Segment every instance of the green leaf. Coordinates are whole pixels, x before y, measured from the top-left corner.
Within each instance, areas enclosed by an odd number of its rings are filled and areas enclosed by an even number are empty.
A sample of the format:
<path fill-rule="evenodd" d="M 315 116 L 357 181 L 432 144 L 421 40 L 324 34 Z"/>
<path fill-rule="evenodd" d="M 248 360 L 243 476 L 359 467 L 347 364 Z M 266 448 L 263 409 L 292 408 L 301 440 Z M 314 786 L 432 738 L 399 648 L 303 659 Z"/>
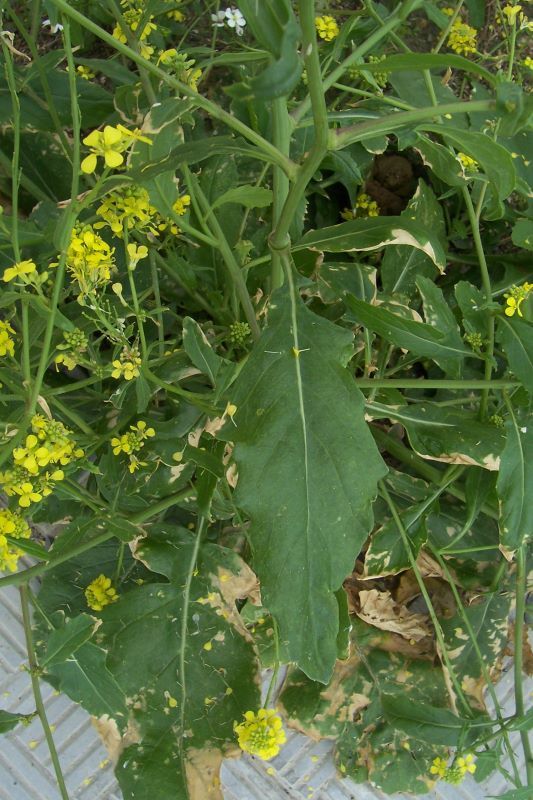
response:
<path fill-rule="evenodd" d="M 498 470 L 500 463 L 500 457 L 505 444 L 505 438 L 501 430 L 494 425 L 482 422 L 473 414 L 464 411 L 460 412 L 429 403 L 422 403 L 399 407 L 387 406 L 374 402 L 366 402 L 367 413 L 373 418 L 387 418 L 400 423 L 405 427 L 411 446 L 423 458 L 452 463 L 477 465 L 489 470 Z"/>
<path fill-rule="evenodd" d="M 489 675 L 498 675 L 504 650 L 507 643 L 509 627 L 509 616 L 511 601 L 509 596 L 495 593 L 464 607 L 464 613 L 470 624 L 477 647 Z M 463 614 L 457 613 L 451 617 L 443 616 L 440 620 L 449 659 L 463 689 L 479 709 L 485 710 L 484 694 L 486 683 L 483 676 L 482 667 L 471 637 L 465 625 Z"/>
<path fill-rule="evenodd" d="M 434 282 L 419 274 L 415 282 L 423 302 L 425 320 L 445 336 L 447 343 L 452 345 L 458 349 L 463 349 L 464 345 L 457 322 L 453 313 L 444 297 L 442 290 L 436 286 Z M 442 359 L 436 358 L 435 361 L 442 370 L 453 379 L 459 379 L 461 372 L 461 363 L 454 359 Z"/>
<path fill-rule="evenodd" d="M 500 470 L 496 486 L 500 509 L 500 547 L 506 558 L 510 559 L 523 542 L 528 542 L 533 536 L 533 505 L 531 501 L 533 486 L 533 427 L 530 419 L 519 420 L 515 412 L 509 408 L 510 419 L 506 423 L 507 440 L 501 458 Z"/>
<path fill-rule="evenodd" d="M 11 713 L 0 709 L 0 734 L 5 733 L 17 727 L 20 723 L 27 724 L 30 722 L 34 715 L 30 714 L 23 714 Z"/>
<path fill-rule="evenodd" d="M 511 235 L 513 243 L 517 246 L 529 250 L 533 250 L 533 220 L 524 218 L 520 218 L 514 224 Z"/>
<path fill-rule="evenodd" d="M 436 176 L 450 186 L 461 186 L 465 184 L 465 179 L 462 169 L 458 160 L 446 147 L 424 135 L 418 132 L 418 137 L 414 146 L 421 154 L 425 164 L 428 165 Z"/>
<path fill-rule="evenodd" d="M 414 703 L 408 698 L 383 693 L 381 700 L 385 716 L 391 725 L 413 737 L 436 745 L 457 746 L 461 740 L 466 744 L 472 737 L 467 735 L 473 720 L 457 716 L 449 709 L 436 707 L 422 703 Z M 490 722 L 487 718 L 487 728 L 491 727 Z M 475 730 L 484 730 L 481 726 Z"/>
<path fill-rule="evenodd" d="M 492 204 L 489 210 L 488 219 L 499 219 L 503 214 L 503 202 L 511 193 L 515 187 L 516 181 L 516 174 L 512 156 L 507 149 L 482 133 L 461 130 L 452 128 L 446 125 L 440 125 L 422 124 L 422 129 L 439 134 L 447 143 L 452 145 L 459 151 L 465 153 L 479 163 L 488 179 L 496 201 L 496 205 Z"/>
<path fill-rule="evenodd" d="M 308 248 L 322 252 L 372 251 L 390 245 L 407 245 L 424 251 L 438 268 L 444 269 L 446 262 L 445 252 L 435 232 L 427 229 L 422 225 L 410 219 L 394 216 L 377 218 L 356 219 L 318 230 L 309 231 L 292 250 L 297 251 Z"/>
<path fill-rule="evenodd" d="M 423 275 L 429 278 L 434 277 L 437 271 L 433 260 L 422 250 L 406 245 L 397 245 L 386 249 L 381 265 L 381 271 L 383 291 L 391 295 L 400 293 L 413 297 L 415 290 L 415 277 Z M 426 229 L 434 231 L 443 246 L 445 242 L 445 229 L 442 209 L 433 192 L 424 182 L 420 181 L 416 192 L 401 215 L 403 219 L 410 220 L 416 217 L 417 223 L 423 224 Z"/>
<path fill-rule="evenodd" d="M 376 482 L 386 472 L 363 419 L 362 398 L 345 368 L 352 354 L 352 334 L 311 313 L 301 301 L 290 278 L 289 286 L 274 294 L 267 325 L 232 389 L 231 402 L 238 406 L 231 425 L 227 425 L 221 435 L 236 443 L 234 454 L 239 472 L 235 501 L 251 519 L 249 535 L 253 553 L 253 563 L 261 581 L 263 603 L 278 621 L 281 638 L 286 641 L 290 658 L 314 679 L 327 682 L 335 661 L 338 626 L 338 609 L 334 594 L 349 573 L 372 524 L 371 504 L 376 492 Z"/>
<path fill-rule="evenodd" d="M 263 187 L 251 185 L 245 185 L 236 187 L 230 189 L 216 199 L 212 206 L 213 210 L 224 204 L 232 203 L 241 205 L 247 208 L 265 207 L 271 204 L 273 195 L 271 190 Z"/>
<path fill-rule="evenodd" d="M 463 325 L 466 333 L 479 333 L 484 340 L 487 335 L 487 319 L 486 302 L 484 294 L 478 288 L 466 281 L 459 281 L 454 288 L 456 299 L 463 316 Z"/>
<path fill-rule="evenodd" d="M 511 370 L 529 392 L 533 394 L 533 324 L 518 319 L 502 316 L 497 319 L 497 338 L 507 356 Z"/>
<path fill-rule="evenodd" d="M 183 345 L 186 352 L 194 365 L 205 375 L 209 378 L 213 386 L 216 386 L 216 378 L 223 360 L 214 352 L 203 331 L 196 321 L 189 317 L 185 317 L 183 324 Z"/>
<path fill-rule="evenodd" d="M 391 519 L 372 534 L 369 546 L 365 554 L 364 569 L 364 577 L 379 577 L 387 575 L 394 575 L 410 567 L 410 561 L 401 535 L 395 521 Z M 408 509 L 400 515 L 411 544 L 411 551 L 416 558 L 421 548 L 426 542 L 428 537 L 425 521 L 423 514 L 428 508 L 427 501 Z"/>
<path fill-rule="evenodd" d="M 431 325 L 404 318 L 385 309 L 359 300 L 352 295 L 346 294 L 344 299 L 350 315 L 353 319 L 381 336 L 386 340 L 397 346 L 410 351 L 418 355 L 433 358 L 458 359 L 466 356 L 475 357 L 473 353 L 464 347 L 453 343 L 449 343 L 446 336 Z"/>
<path fill-rule="evenodd" d="M 91 638 L 100 623 L 99 620 L 86 614 L 81 614 L 71 620 L 66 620 L 63 626 L 54 630 L 48 638 L 46 650 L 44 654 L 40 659 L 40 667 L 48 667 L 66 660 L 87 641 Z"/>
<path fill-rule="evenodd" d="M 300 30 L 290 0 L 271 0 L 267 4 L 261 0 L 243 0 L 240 6 L 248 25 L 258 42 L 271 53 L 270 64 L 257 76 L 247 77 L 245 81 L 227 89 L 227 93 L 242 100 L 248 100 L 254 98 L 264 101 L 288 95 L 298 83 L 302 70 L 302 61 L 298 52 L 298 41 L 300 37 Z"/>
<path fill-rule="evenodd" d="M 401 54 L 388 56 L 381 61 L 374 63 L 365 63 L 364 70 L 371 72 L 393 72 L 419 70 L 442 69 L 448 67 L 476 74 L 483 78 L 491 85 L 495 85 L 497 81 L 494 75 L 480 65 L 459 55 L 446 54 L 422 53 Z"/>

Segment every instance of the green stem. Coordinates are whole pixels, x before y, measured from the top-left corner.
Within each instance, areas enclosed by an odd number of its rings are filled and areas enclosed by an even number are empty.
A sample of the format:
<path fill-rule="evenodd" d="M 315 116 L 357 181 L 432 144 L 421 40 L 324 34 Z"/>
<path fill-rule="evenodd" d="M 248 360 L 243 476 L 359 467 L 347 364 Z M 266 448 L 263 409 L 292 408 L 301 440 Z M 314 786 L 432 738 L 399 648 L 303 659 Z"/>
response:
<path fill-rule="evenodd" d="M 288 156 L 290 151 L 291 123 L 288 115 L 286 98 L 277 98 L 272 102 L 273 124 L 273 142 L 281 152 Z M 278 223 L 282 209 L 286 201 L 289 191 L 289 181 L 286 175 L 278 166 L 274 164 L 273 173 L 273 198 L 272 215 L 273 231 Z M 283 284 L 283 268 L 279 254 L 275 250 L 272 255 L 271 289 L 275 290 Z"/>
<path fill-rule="evenodd" d="M 526 594 L 527 589 L 526 584 L 527 577 L 526 572 L 526 546 L 522 544 L 517 553 L 516 592 L 516 614 L 514 636 L 514 676 L 515 710 L 516 716 L 524 716 L 525 710 L 522 673 L 523 667 L 524 629 Z M 529 736 L 529 731 L 523 730 L 520 735 L 525 758 L 528 784 L 529 786 L 533 785 L 533 758 Z"/>
<path fill-rule="evenodd" d="M 504 720 L 501 707 L 488 669 L 477 641 L 477 634 L 473 629 L 452 576 L 445 561 L 437 550 L 430 545 L 429 549 L 437 560 L 446 577 L 447 582 L 453 594 L 459 614 L 470 638 L 470 642 L 475 652 L 489 693 L 494 705 L 494 710 L 499 723 L 503 731 L 503 735 L 509 758 L 511 762 L 516 783 L 520 785 L 520 777 L 512 746 L 510 741 L 508 732 L 504 729 Z"/>
<path fill-rule="evenodd" d="M 162 512 L 175 505 L 179 505 L 183 502 L 186 502 L 196 494 L 193 488 L 187 488 L 173 495 L 166 497 L 155 503 L 153 503 L 146 509 L 144 509 L 129 516 L 129 521 L 139 525 L 143 524 L 153 517 L 157 516 Z"/>
<path fill-rule="evenodd" d="M 467 717 L 472 717 L 472 712 L 465 696 L 459 680 L 455 673 L 454 666 L 449 658 L 443 633 L 437 616 L 416 560 L 412 552 L 409 538 L 395 504 L 390 495 L 384 482 L 380 481 L 379 486 L 380 493 L 388 505 L 400 534 L 412 569 L 432 620 L 437 640 L 440 650 L 440 655 L 447 668 L 456 693 L 462 704 Z"/>
<path fill-rule="evenodd" d="M 349 55 L 323 80 L 323 94 L 339 80 L 349 67 L 359 62 L 368 53 L 374 52 L 377 46 L 386 36 L 403 22 L 411 12 L 421 5 L 422 0 L 404 0 L 394 11 L 389 18 Z M 308 95 L 297 108 L 291 114 L 295 124 L 299 123 L 311 108 L 311 99 Z"/>
<path fill-rule="evenodd" d="M 164 335 L 165 337 L 163 314 L 162 312 L 161 299 L 158 274 L 155 256 L 153 248 L 150 248 L 149 255 L 150 268 L 152 283 L 152 288 L 156 305 L 157 328 L 158 342 L 158 354 L 160 358 L 164 357 L 165 346 Z"/>
<path fill-rule="evenodd" d="M 393 132 L 399 128 L 447 114 L 468 113 L 494 110 L 496 101 L 488 100 L 464 102 L 460 101 L 441 105 L 425 107 L 408 111 L 403 111 L 373 120 L 338 129 L 331 134 L 332 141 L 331 148 L 338 150 L 350 144 L 374 137 L 379 134 Z"/>
<path fill-rule="evenodd" d="M 268 708 L 269 703 L 272 696 L 272 693 L 276 685 L 279 672 L 280 664 L 279 641 L 279 633 L 276 620 L 272 618 L 274 638 L 275 658 L 274 667 L 264 703 L 264 707 Z"/>
<path fill-rule="evenodd" d="M 217 218 L 202 190 L 199 183 L 189 170 L 187 166 L 183 165 L 183 172 L 191 191 L 196 197 L 211 227 L 213 233 L 217 240 L 221 255 L 232 280 L 236 290 L 254 339 L 259 339 L 260 331 L 255 312 L 248 291 L 242 270 L 236 260 L 232 250 L 219 223 Z"/>
<path fill-rule="evenodd" d="M 504 389 L 510 386 L 516 386 L 520 385 L 518 381 L 514 381 L 503 379 L 494 380 L 486 379 L 459 380 L 437 379 L 422 379 L 356 378 L 353 383 L 360 388 L 390 388 L 413 389 L 434 389 L 473 390 L 477 389 L 488 390 L 491 388 L 500 389 Z"/>
<path fill-rule="evenodd" d="M 291 187 L 274 230 L 270 237 L 269 242 L 272 252 L 278 252 L 281 259 L 290 249 L 289 229 L 307 187 L 328 149 L 329 133 L 325 92 L 322 80 L 315 25 L 315 0 L 299 0 L 300 21 L 303 37 L 302 45 L 308 78 L 309 94 L 313 117 L 315 140 L 307 157 L 299 168 L 295 181 Z"/>
<path fill-rule="evenodd" d="M 484 293 L 486 302 L 490 303 L 492 299 L 492 292 L 491 281 L 480 231 L 480 220 L 481 206 L 478 202 L 477 212 L 474 208 L 468 187 L 462 187 L 462 193 L 470 223 L 476 252 L 478 259 Z M 489 314 L 487 318 L 487 333 L 486 356 L 484 372 L 484 380 L 490 383 L 494 359 L 495 329 L 495 320 L 493 315 Z M 482 393 L 479 412 L 481 420 L 485 418 L 487 414 L 490 385 Z"/>
<path fill-rule="evenodd" d="M 286 171 L 291 179 L 294 175 L 296 166 L 276 149 L 273 145 L 236 117 L 224 110 L 218 105 L 199 94 L 186 84 L 174 78 L 126 45 L 120 42 L 109 33 L 77 10 L 66 0 L 52 0 L 55 6 L 85 29 L 90 31 L 117 51 L 184 96 L 194 100 L 197 107 L 202 109 L 211 116 L 246 138 L 274 163 L 278 164 Z"/>
<path fill-rule="evenodd" d="M 39 670 L 34 647 L 31 625 L 28 594 L 28 586 L 20 586 L 22 616 L 29 666 L 29 671 L 36 709 L 42 725 L 44 733 L 62 800 L 69 800 L 68 794 L 51 730 L 48 721 L 38 678 Z"/>

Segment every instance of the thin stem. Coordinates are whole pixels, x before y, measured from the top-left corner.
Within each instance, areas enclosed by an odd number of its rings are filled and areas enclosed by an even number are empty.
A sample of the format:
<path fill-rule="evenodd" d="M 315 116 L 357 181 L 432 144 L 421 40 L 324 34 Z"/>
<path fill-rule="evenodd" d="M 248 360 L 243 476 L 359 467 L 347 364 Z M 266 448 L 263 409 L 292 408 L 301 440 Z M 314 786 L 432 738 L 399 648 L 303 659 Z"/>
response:
<path fill-rule="evenodd" d="M 481 208 L 479 203 L 477 213 L 474 209 L 470 193 L 467 187 L 462 187 L 462 193 L 470 223 L 476 252 L 478 259 L 486 303 L 490 303 L 492 299 L 492 292 L 491 281 L 480 232 L 480 216 Z M 495 330 L 495 319 L 491 312 L 487 318 L 487 333 L 486 356 L 484 375 L 484 380 L 490 383 L 492 373 L 494 358 Z M 487 414 L 490 385 L 482 393 L 479 412 L 481 419 L 485 418 Z"/>
<path fill-rule="evenodd" d="M 23 624 L 29 665 L 29 672 L 37 713 L 41 722 L 62 800 L 69 800 L 69 797 L 51 730 L 48 721 L 38 678 L 39 670 L 34 647 L 29 607 L 28 586 L 20 586 L 20 593 Z"/>
<path fill-rule="evenodd" d="M 276 685 L 279 672 L 280 664 L 279 641 L 279 633 L 276 620 L 272 618 L 274 638 L 275 660 L 273 671 L 267 692 L 264 703 L 264 707 L 268 708 L 269 703 L 272 696 L 272 693 Z"/>
<path fill-rule="evenodd" d="M 453 665 L 448 655 L 443 633 L 437 616 L 416 560 L 412 552 L 409 538 L 395 504 L 390 495 L 384 482 L 380 480 L 379 485 L 380 493 L 388 505 L 402 539 L 407 556 L 432 620 L 441 656 L 447 668 L 456 693 L 462 704 L 467 717 L 472 717 L 472 712 L 464 694 Z"/>
<path fill-rule="evenodd" d="M 492 380 L 486 379 L 458 380 L 413 378 L 415 379 L 363 378 L 356 378 L 353 383 L 360 388 L 391 388 L 414 389 L 434 389 L 473 390 L 478 389 L 487 390 L 492 388 L 497 389 L 504 389 L 510 386 L 518 386 L 520 382 L 503 379 Z"/>
<path fill-rule="evenodd" d="M 158 354 L 160 358 L 163 358 L 165 349 L 164 334 L 164 323 L 161 302 L 158 273 L 157 269 L 155 256 L 153 248 L 150 248 L 149 253 L 149 258 L 153 292 L 156 305 L 157 326 L 158 342 Z"/>
<path fill-rule="evenodd" d="M 278 98 L 272 101 L 273 125 L 273 139 L 275 144 L 281 152 L 288 156 L 290 148 L 291 128 L 290 120 L 288 115 L 286 98 Z M 273 170 L 273 195 L 272 216 L 273 229 L 274 231 L 278 222 L 289 192 L 289 183 L 287 175 L 275 164 Z M 273 291 L 283 284 L 283 268 L 279 254 L 273 250 L 272 255 L 271 287 Z"/>
<path fill-rule="evenodd" d="M 236 260 L 232 250 L 219 223 L 217 218 L 202 190 L 199 183 L 184 164 L 183 171 L 191 192 L 195 195 L 211 227 L 213 233 L 217 240 L 221 255 L 233 282 L 248 323 L 251 329 L 253 337 L 257 340 L 260 335 L 260 331 L 255 312 L 248 291 L 242 270 Z"/>
<path fill-rule="evenodd" d="M 258 147 L 258 149 L 274 163 L 278 164 L 286 171 L 291 179 L 294 175 L 297 166 L 284 156 L 269 142 L 248 126 L 213 102 L 199 94 L 186 84 L 169 75 L 161 69 L 137 53 L 130 47 L 120 42 L 109 33 L 77 10 L 66 0 L 52 0 L 55 6 L 84 28 L 90 31 L 117 51 L 145 69 L 149 73 L 180 93 L 180 95 L 193 99 L 196 105 L 214 118 L 220 121 Z"/>
<path fill-rule="evenodd" d="M 515 714 L 520 717 L 524 717 L 525 711 L 522 674 L 523 668 L 524 624 L 526 610 L 525 606 L 526 596 L 526 546 L 522 544 L 517 553 L 516 592 L 516 614 L 514 636 L 514 682 L 515 704 Z M 528 730 L 521 730 L 520 735 L 525 758 L 528 784 L 533 786 L 533 758 Z"/>
<path fill-rule="evenodd" d="M 438 562 L 446 577 L 447 582 L 453 594 L 459 614 L 470 638 L 470 642 L 473 648 L 480 665 L 481 671 L 493 703 L 497 719 L 503 731 L 503 736 L 517 785 L 521 785 L 518 768 L 508 733 L 504 727 L 504 720 L 501 707 L 488 669 L 477 641 L 477 635 L 473 628 L 469 618 L 464 607 L 460 596 L 452 576 L 445 561 L 437 550 L 430 545 L 430 550 Z"/>

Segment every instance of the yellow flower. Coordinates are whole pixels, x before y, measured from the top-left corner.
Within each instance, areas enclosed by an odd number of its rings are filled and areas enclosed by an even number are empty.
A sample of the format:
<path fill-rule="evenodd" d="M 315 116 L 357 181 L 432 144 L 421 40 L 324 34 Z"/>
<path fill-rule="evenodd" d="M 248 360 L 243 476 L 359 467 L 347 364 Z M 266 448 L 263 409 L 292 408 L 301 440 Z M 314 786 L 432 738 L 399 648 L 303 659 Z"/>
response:
<path fill-rule="evenodd" d="M 432 775 L 436 775 L 440 778 L 444 778 L 446 774 L 448 769 L 446 760 L 442 758 L 438 757 L 434 759 L 430 768 L 430 772 Z"/>
<path fill-rule="evenodd" d="M 526 57 L 523 62 L 523 66 L 529 69 L 533 70 L 533 58 L 529 57 Z"/>
<path fill-rule="evenodd" d="M 161 63 L 165 65 L 171 64 L 177 56 L 179 54 L 175 48 L 171 48 L 160 52 L 157 64 Z"/>
<path fill-rule="evenodd" d="M 337 23 L 333 17 L 329 16 L 315 17 L 315 26 L 319 37 L 327 42 L 331 41 L 338 36 L 340 31 Z"/>
<path fill-rule="evenodd" d="M 15 333 L 14 329 L 6 322 L 0 319 L 0 356 L 8 355 L 13 356 L 14 354 L 14 342 L 10 335 Z"/>
<path fill-rule="evenodd" d="M 27 523 L 19 514 L 8 509 L 0 509 L 0 571 L 8 571 L 13 572 L 16 570 L 19 557 L 24 553 L 20 548 L 14 546 L 7 540 L 6 536 L 17 539 L 27 539 L 31 536 L 31 531 Z"/>
<path fill-rule="evenodd" d="M 127 246 L 127 251 L 129 259 L 128 267 L 130 270 L 134 270 L 138 262 L 148 256 L 148 250 L 146 246 L 142 245 L 137 246 L 137 245 L 133 243 L 129 243 Z"/>
<path fill-rule="evenodd" d="M 18 548 L 11 546 L 4 535 L 0 534 L 0 571 L 4 572 L 8 571 L 11 572 L 16 572 L 19 557 L 24 553 Z"/>
<path fill-rule="evenodd" d="M 111 584 L 111 579 L 101 574 L 86 587 L 85 594 L 87 604 L 93 611 L 102 611 L 104 607 L 117 600 L 118 596 L 116 591 Z"/>
<path fill-rule="evenodd" d="M 467 55 L 476 52 L 477 42 L 477 30 L 458 19 L 453 24 L 450 31 L 448 39 L 448 45 L 452 50 L 458 54 Z"/>
<path fill-rule="evenodd" d="M 457 157 L 462 167 L 465 172 L 477 172 L 479 168 L 479 165 L 477 161 L 466 154 L 462 152 L 458 152 Z"/>
<path fill-rule="evenodd" d="M 89 174 L 93 173 L 97 166 L 97 161 L 98 157 L 103 157 L 106 167 L 115 168 L 121 165 L 124 160 L 122 153 L 127 149 L 128 143 L 124 141 L 124 136 L 118 128 L 106 125 L 103 131 L 94 130 L 87 136 L 83 139 L 83 143 L 91 149 L 91 153 L 81 162 L 81 168 L 84 173 Z"/>
<path fill-rule="evenodd" d="M 77 72 L 80 77 L 85 80 L 89 80 L 94 79 L 96 75 L 89 67 L 82 65 L 78 65 L 76 69 Z"/>
<path fill-rule="evenodd" d="M 80 290 L 79 301 L 91 293 L 98 287 L 105 285 L 110 279 L 115 264 L 114 257 L 114 251 L 89 224 L 82 226 L 78 224 L 73 229 L 66 256 L 66 265 L 69 272 L 77 282 Z"/>
<path fill-rule="evenodd" d="M 111 442 L 114 455 L 119 455 L 122 453 L 129 455 L 129 461 L 128 470 L 133 474 L 139 467 L 148 465 L 144 462 L 140 461 L 134 453 L 142 449 L 146 439 L 155 436 L 155 430 L 151 427 L 147 427 L 146 421 L 138 421 L 136 425 L 130 425 L 130 431 L 118 437 L 112 437 Z"/>
<path fill-rule="evenodd" d="M 286 736 L 282 726 L 282 720 L 273 709 L 260 708 L 258 712 L 248 711 L 244 714 L 245 721 L 239 724 L 234 723 L 234 730 L 237 735 L 240 748 L 244 751 L 257 756 L 264 760 L 268 760 L 276 756 L 280 750 L 280 746 L 286 742 Z"/>
<path fill-rule="evenodd" d="M 157 236 L 157 228 L 155 222 L 158 215 L 155 207 L 151 205 L 148 191 L 142 187 L 136 185 L 121 188 L 112 192 L 103 199 L 96 213 L 104 220 L 93 225 L 96 230 L 108 225 L 116 236 L 122 238 L 124 226 L 129 230 L 134 229 L 140 232 L 146 230 Z"/>
<path fill-rule="evenodd" d="M 507 17 L 507 22 L 510 26 L 514 26 L 516 24 L 516 20 L 519 13 L 522 9 L 522 5 L 506 5 L 502 10 L 503 14 Z"/>
<path fill-rule="evenodd" d="M 24 276 L 34 273 L 37 268 L 33 260 L 24 260 L 16 263 L 10 267 L 6 268 L 2 278 L 4 282 L 8 282 L 17 277 L 22 277 L 24 280 Z"/>
<path fill-rule="evenodd" d="M 474 757 L 471 753 L 457 759 L 456 764 L 465 776 L 467 772 L 474 775 L 476 769 L 476 765 L 474 762 Z"/>
<path fill-rule="evenodd" d="M 132 8 L 124 12 L 123 17 L 124 20 L 137 39 L 142 43 L 152 32 L 158 28 L 152 21 L 154 17 L 150 16 L 139 35 L 137 32 L 140 22 L 144 15 L 144 8 Z M 123 43 L 127 43 L 128 39 L 125 31 L 118 22 L 112 32 L 114 38 Z"/>
<path fill-rule="evenodd" d="M 521 318 L 523 315 L 521 309 L 521 305 L 529 296 L 533 290 L 533 283 L 526 282 L 520 286 L 513 286 L 509 293 L 504 294 L 506 301 L 506 307 L 504 313 L 511 318 L 516 312 Z"/>
<path fill-rule="evenodd" d="M 379 217 L 380 211 L 378 204 L 367 194 L 361 191 L 356 199 L 355 207 L 352 209 L 346 209 L 341 213 L 341 217 L 346 220 L 365 217 Z"/>
<path fill-rule="evenodd" d="M 113 369 L 111 376 L 116 379 L 123 378 L 128 381 L 133 379 L 139 377 L 142 361 L 137 350 L 124 349 L 120 355 L 119 359 L 115 359 L 112 363 Z"/>
<path fill-rule="evenodd" d="M 186 194 L 181 197 L 177 199 L 174 203 L 172 207 L 176 214 L 182 216 L 186 214 L 187 209 L 190 205 L 191 201 L 190 195 Z"/>

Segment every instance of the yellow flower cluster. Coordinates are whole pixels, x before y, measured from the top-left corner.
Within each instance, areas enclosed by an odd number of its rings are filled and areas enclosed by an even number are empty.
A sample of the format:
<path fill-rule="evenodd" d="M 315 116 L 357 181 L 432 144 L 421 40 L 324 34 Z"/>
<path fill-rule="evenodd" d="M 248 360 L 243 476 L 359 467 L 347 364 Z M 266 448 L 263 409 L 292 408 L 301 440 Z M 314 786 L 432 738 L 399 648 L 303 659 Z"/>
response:
<path fill-rule="evenodd" d="M 14 356 L 14 341 L 11 335 L 15 333 L 14 330 L 8 322 L 0 320 L 0 357 L 7 355 Z"/>
<path fill-rule="evenodd" d="M 104 198 L 102 203 L 96 211 L 103 221 L 95 223 L 94 228 L 99 229 L 108 225 L 116 236 L 122 237 L 124 228 L 130 230 L 134 229 L 140 232 L 146 230 L 157 236 L 157 229 L 155 223 L 158 212 L 150 202 L 149 194 L 145 188 L 141 186 L 131 185 L 112 192 Z"/>
<path fill-rule="evenodd" d="M 168 67 L 174 72 L 176 78 L 186 84 L 195 91 L 197 91 L 197 86 L 202 76 L 202 70 L 198 68 L 194 69 L 195 59 L 188 59 L 188 54 L 184 53 L 180 54 L 174 47 L 161 52 L 158 59 L 158 63 Z"/>
<path fill-rule="evenodd" d="M 123 453 L 129 456 L 129 464 L 128 468 L 131 474 L 141 466 L 146 466 L 146 462 L 140 461 L 135 454 L 141 450 L 144 446 L 145 440 L 155 436 L 155 430 L 151 427 L 147 427 L 147 423 L 141 420 L 135 425 L 130 425 L 130 431 L 118 437 L 112 437 L 111 442 L 114 455 L 119 455 Z"/>
<path fill-rule="evenodd" d="M 380 211 L 378 204 L 368 194 L 361 192 L 356 199 L 355 207 L 352 209 L 346 209 L 341 213 L 341 217 L 346 220 L 365 217 L 379 217 Z"/>
<path fill-rule="evenodd" d="M 462 152 L 458 152 L 457 157 L 464 171 L 472 173 L 477 172 L 479 168 L 479 163 L 474 159 Z"/>
<path fill-rule="evenodd" d="M 448 39 L 448 46 L 455 52 L 460 55 L 468 55 L 476 52 L 477 44 L 477 30 L 458 18 L 453 24 L 450 31 Z"/>
<path fill-rule="evenodd" d="M 82 302 L 83 298 L 91 293 L 98 287 L 105 285 L 111 279 L 111 273 L 115 266 L 114 249 L 95 231 L 93 226 L 77 224 L 72 231 L 71 238 L 67 251 L 66 260 L 67 269 L 78 284 L 80 293 L 77 301 Z"/>
<path fill-rule="evenodd" d="M 325 15 L 326 16 L 315 17 L 315 26 L 319 37 L 325 41 L 329 42 L 338 36 L 340 31 L 337 23 L 333 17 Z"/>
<path fill-rule="evenodd" d="M 79 362 L 80 358 L 86 352 L 88 345 L 88 337 L 84 332 L 77 328 L 72 331 L 68 331 L 63 333 L 64 342 L 57 345 L 57 350 L 63 351 L 55 357 L 54 362 L 57 368 L 62 363 L 68 371 L 73 370 Z"/>
<path fill-rule="evenodd" d="M 468 773 L 473 774 L 476 770 L 476 766 L 474 762 L 474 756 L 471 754 L 465 754 L 467 755 L 456 758 L 449 767 L 445 759 L 438 757 L 434 759 L 430 768 L 430 773 L 438 779 L 441 779 L 453 785 L 459 785 Z"/>
<path fill-rule="evenodd" d="M 175 22 L 182 22 L 185 18 L 185 14 L 175 7 L 165 12 L 165 16 L 169 19 Z M 178 6 L 181 4 L 181 0 L 167 0 L 169 5 Z"/>
<path fill-rule="evenodd" d="M 153 31 L 157 30 L 157 26 L 151 21 L 155 18 L 151 14 L 141 31 L 137 30 L 144 16 L 144 9 L 142 4 L 138 5 L 133 3 L 128 3 L 131 7 L 126 10 L 123 14 L 123 19 L 129 30 L 129 36 L 133 35 L 138 41 L 140 46 L 139 51 L 141 56 L 148 59 L 153 55 L 154 48 L 145 42 Z M 114 27 L 112 34 L 115 39 L 120 42 L 126 44 L 128 41 L 128 34 L 119 22 Z"/>
<path fill-rule="evenodd" d="M 237 735 L 239 747 L 243 750 L 264 760 L 268 760 L 276 756 L 280 750 L 280 746 L 286 742 L 286 735 L 282 725 L 282 720 L 273 709 L 260 708 L 257 713 L 250 711 L 245 712 L 244 717 L 245 721 L 234 725 L 234 730 Z"/>
<path fill-rule="evenodd" d="M 522 9 L 522 5 L 516 4 L 518 5 L 506 5 L 502 10 L 503 15 L 505 15 L 508 26 L 515 26 L 517 17 Z"/>
<path fill-rule="evenodd" d="M 103 158 L 106 167 L 113 169 L 122 165 L 124 161 L 123 153 L 137 140 L 151 145 L 151 139 L 142 135 L 138 129 L 131 131 L 119 124 L 115 127 L 106 124 L 103 131 L 94 130 L 83 139 L 83 143 L 90 148 L 90 154 L 84 158 L 80 165 L 83 172 L 89 175 L 96 170 L 99 158 Z"/>
<path fill-rule="evenodd" d="M 101 574 L 86 587 L 85 594 L 87 604 L 93 611 L 102 611 L 104 607 L 118 599 L 118 594 L 111 584 L 111 579 Z"/>
<path fill-rule="evenodd" d="M 521 309 L 521 305 L 529 296 L 533 290 L 533 283 L 526 282 L 520 286 L 513 286 L 509 293 L 504 294 L 506 301 L 505 315 L 512 317 L 516 312 L 521 318 L 523 315 Z"/>
<path fill-rule="evenodd" d="M 34 273 L 37 268 L 33 260 L 23 260 L 25 261 L 18 262 L 11 266 L 5 269 L 2 280 L 5 282 L 9 282 L 17 278 L 21 278 L 23 282 L 27 283 L 25 276 Z"/>
<path fill-rule="evenodd" d="M 31 531 L 27 523 L 19 514 L 8 509 L 2 509 L 0 512 L 0 571 L 7 571 L 14 572 L 17 568 L 18 560 L 23 553 L 21 549 L 11 544 L 6 537 L 9 536 L 15 539 L 27 539 L 31 536 Z"/>
<path fill-rule="evenodd" d="M 128 381 L 140 376 L 140 367 L 142 363 L 138 350 L 135 348 L 125 348 L 120 355 L 119 359 L 115 359 L 112 363 L 114 368 L 111 374 L 113 378 L 118 379 L 123 378 Z"/>
<path fill-rule="evenodd" d="M 64 471 L 55 465 L 66 466 L 74 460 L 83 457 L 84 453 L 82 449 L 77 447 L 76 443 L 71 437 L 73 433 L 57 420 L 47 419 L 41 415 L 37 414 L 31 419 L 32 433 L 26 437 L 24 446 L 13 449 L 13 464 L 12 468 L 0 474 L 0 484 L 7 496 L 18 496 L 18 502 L 21 507 L 27 507 L 33 503 L 39 502 L 46 496 L 50 495 L 56 483 L 64 478 Z M 47 471 L 49 466 L 55 467 L 51 471 Z"/>

